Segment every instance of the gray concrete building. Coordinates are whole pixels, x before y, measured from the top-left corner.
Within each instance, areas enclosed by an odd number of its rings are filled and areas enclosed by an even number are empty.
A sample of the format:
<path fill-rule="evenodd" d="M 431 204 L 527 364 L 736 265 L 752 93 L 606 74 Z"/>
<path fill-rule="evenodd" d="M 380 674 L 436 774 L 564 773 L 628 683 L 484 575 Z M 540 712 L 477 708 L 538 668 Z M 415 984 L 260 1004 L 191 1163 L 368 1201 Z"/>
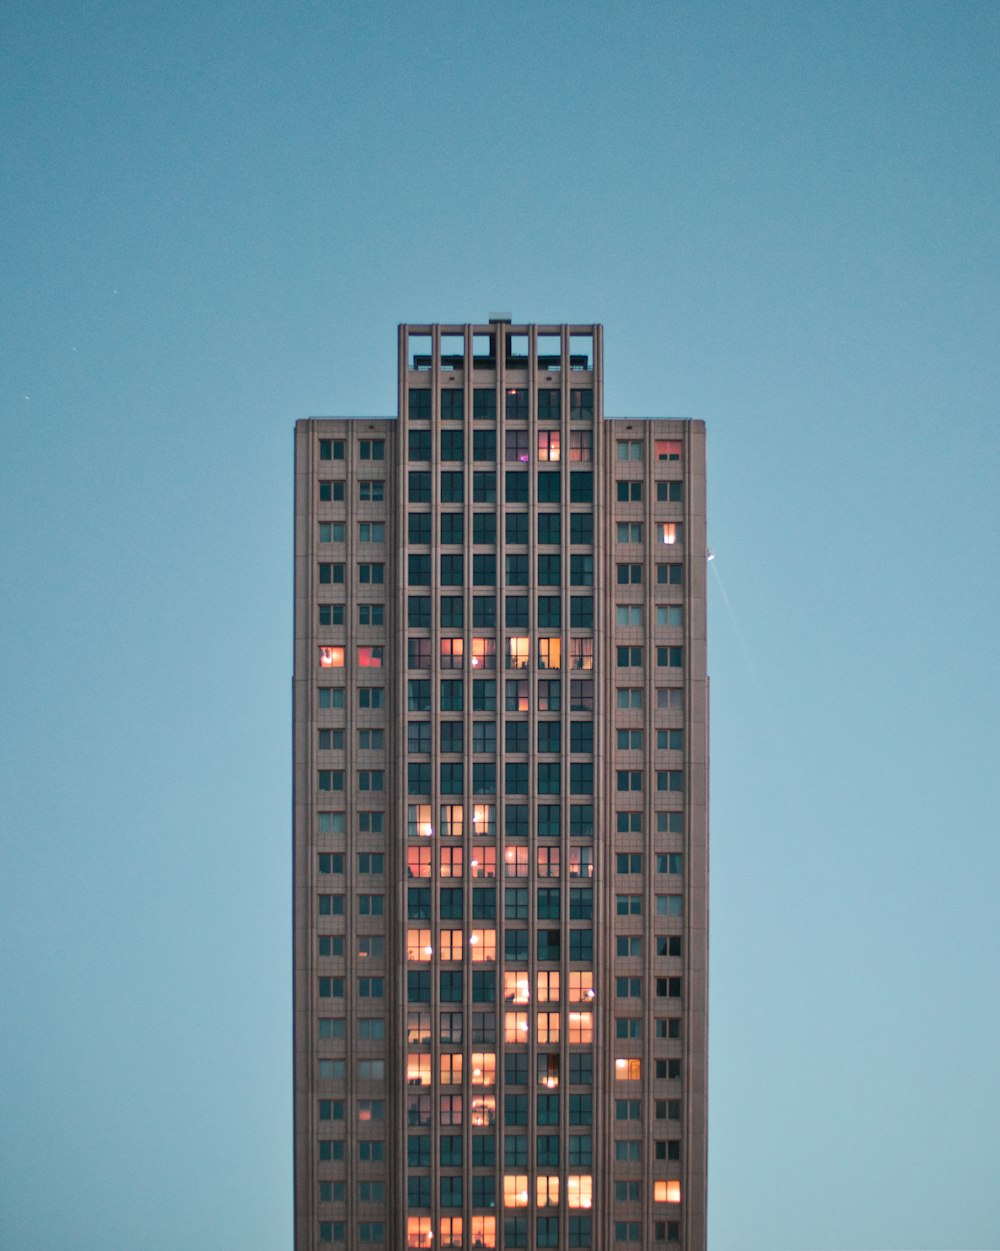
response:
<path fill-rule="evenodd" d="M 596 325 L 514 325 L 500 318 L 481 325 L 400 326 L 397 417 L 300 420 L 295 433 L 294 864 L 295 1251 L 425 1248 L 705 1249 L 706 1237 L 708 734 L 704 424 L 689 420 L 604 418 L 602 328 Z"/>

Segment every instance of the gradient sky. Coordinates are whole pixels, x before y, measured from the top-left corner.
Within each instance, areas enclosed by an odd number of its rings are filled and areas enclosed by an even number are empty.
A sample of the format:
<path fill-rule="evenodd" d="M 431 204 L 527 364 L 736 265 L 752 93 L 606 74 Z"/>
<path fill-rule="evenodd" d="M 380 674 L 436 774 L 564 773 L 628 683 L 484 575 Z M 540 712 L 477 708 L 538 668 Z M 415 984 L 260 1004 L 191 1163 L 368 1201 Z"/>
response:
<path fill-rule="evenodd" d="M 7 0 L 0 23 L 3 165 L 0 193 L 0 709 L 4 710 L 0 773 L 0 1246 L 11 1251 L 291 1251 L 290 758 L 292 423 L 299 416 L 392 414 L 398 321 L 478 321 L 498 307 L 522 321 L 604 323 L 608 414 L 704 417 L 709 427 L 713 804 L 710 1251 L 1000 1248 L 1000 1083 L 998 525 L 998 151 L 1000 6 L 994 2 L 440 2 Z"/>

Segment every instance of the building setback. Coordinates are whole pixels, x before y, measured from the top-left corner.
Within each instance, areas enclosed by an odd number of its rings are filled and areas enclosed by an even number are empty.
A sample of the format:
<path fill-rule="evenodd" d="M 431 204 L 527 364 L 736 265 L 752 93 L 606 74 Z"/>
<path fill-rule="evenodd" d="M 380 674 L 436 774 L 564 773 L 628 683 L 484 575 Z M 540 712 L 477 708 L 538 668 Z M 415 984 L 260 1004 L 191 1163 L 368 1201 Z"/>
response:
<path fill-rule="evenodd" d="M 708 795 L 704 424 L 696 421 L 604 418 L 601 326 L 520 326 L 499 319 L 483 325 L 399 327 L 399 419 L 302 419 L 295 429 L 294 875 L 295 1249 L 486 1248 L 706 1248 L 706 1163 Z"/>

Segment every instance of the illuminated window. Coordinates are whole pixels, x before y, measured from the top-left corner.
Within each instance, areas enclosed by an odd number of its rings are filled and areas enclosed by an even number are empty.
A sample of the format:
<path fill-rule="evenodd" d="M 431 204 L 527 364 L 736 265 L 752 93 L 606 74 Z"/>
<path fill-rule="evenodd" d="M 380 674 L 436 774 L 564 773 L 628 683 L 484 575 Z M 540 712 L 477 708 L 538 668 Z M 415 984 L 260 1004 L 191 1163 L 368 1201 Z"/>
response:
<path fill-rule="evenodd" d="M 504 971 L 504 1003 L 525 1004 L 530 1003 L 530 981 L 528 972 Z"/>
<path fill-rule="evenodd" d="M 567 1179 L 567 1207 L 572 1208 L 590 1209 L 592 1205 L 592 1175 L 576 1175 L 570 1174 Z"/>
<path fill-rule="evenodd" d="M 590 1044 L 593 1040 L 593 1014 L 589 1012 L 572 1012 L 568 1013 L 568 1042 L 579 1044 Z"/>
<path fill-rule="evenodd" d="M 412 846 L 407 848 L 407 878 L 430 878 L 432 873 L 431 852 L 431 847 Z"/>
<path fill-rule="evenodd" d="M 513 845 L 507 847 L 504 854 L 505 868 L 505 878 L 511 878 L 528 877 L 528 863 L 529 849 L 525 846 Z"/>
<path fill-rule="evenodd" d="M 671 545 L 683 542 L 683 528 L 682 523 L 674 522 L 664 522 L 659 525 L 660 537 L 663 544 Z"/>
<path fill-rule="evenodd" d="M 411 1216 L 407 1218 L 407 1248 L 432 1248 L 434 1244 L 431 1217 Z"/>
<path fill-rule="evenodd" d="M 470 1124 L 474 1127 L 486 1127 L 493 1126 L 496 1122 L 496 1100 L 494 1095 L 475 1095 L 470 1098 Z M 478 1205 L 474 1189 L 473 1203 Z M 476 1182 L 475 1178 L 473 1184 L 475 1189 Z M 473 1080 L 473 1085 L 478 1084 Z"/>
<path fill-rule="evenodd" d="M 408 827 L 407 832 L 409 836 L 430 837 L 433 833 L 431 818 L 431 805 L 427 804 L 408 805 Z"/>
<path fill-rule="evenodd" d="M 526 636 L 510 636 L 506 638 L 505 663 L 506 669 L 524 669 L 528 667 L 531 651 L 530 638 Z"/>
<path fill-rule="evenodd" d="M 374 667 L 378 668 L 382 667 L 384 658 L 384 648 L 381 646 L 359 646 L 357 649 L 357 662 L 360 667 Z"/>
<path fill-rule="evenodd" d="M 494 928 L 484 929 L 473 929 L 470 938 L 471 957 L 473 962 L 481 962 L 496 960 L 496 932 Z"/>
<path fill-rule="evenodd" d="M 460 637 L 445 637 L 440 640 L 440 664 L 442 670 L 459 670 L 463 669 L 464 651 L 464 639 Z"/>
<path fill-rule="evenodd" d="M 594 642 L 592 638 L 574 637 L 570 639 L 570 669 L 575 670 L 593 670 L 594 664 L 594 654 L 593 650 Z"/>
<path fill-rule="evenodd" d="M 429 961 L 433 952 L 431 941 L 431 931 L 427 929 L 408 929 L 407 934 L 407 957 L 409 961 L 424 962 Z"/>
<path fill-rule="evenodd" d="M 593 876 L 593 849 L 589 847 L 571 847 L 569 854 L 569 876 L 577 878 L 589 878 Z"/>
<path fill-rule="evenodd" d="M 471 1058 L 471 1083 L 474 1086 L 486 1087 L 495 1085 L 496 1069 L 496 1057 L 494 1052 L 480 1053 L 473 1052 Z"/>
<path fill-rule="evenodd" d="M 431 1056 L 427 1054 L 416 1053 L 410 1052 L 407 1056 L 407 1085 L 412 1086 L 429 1086 L 431 1082 Z"/>
<path fill-rule="evenodd" d="M 439 1245 L 444 1249 L 463 1248 L 463 1222 L 461 1217 L 443 1217 L 440 1223 L 440 1238 Z"/>
<path fill-rule="evenodd" d="M 430 1012 L 425 1009 L 409 1009 L 407 1013 L 407 1044 L 413 1046 L 429 1045 L 431 1039 L 431 1021 Z"/>
<path fill-rule="evenodd" d="M 572 1004 L 593 1002 L 595 995 L 593 981 L 594 977 L 593 972 L 589 971 L 573 971 L 569 972 L 568 997 L 568 1002 Z"/>
<path fill-rule="evenodd" d="M 472 832 L 474 837 L 494 837 L 496 832 L 496 808 L 494 804 L 473 804 L 472 821 L 473 825 Z"/>
<path fill-rule="evenodd" d="M 542 1043 L 555 1043 L 559 1041 L 560 1027 L 560 1016 L 558 1012 L 539 1012 L 537 1018 L 537 1042 Z"/>
<path fill-rule="evenodd" d="M 504 1179 L 504 1206 L 510 1208 L 525 1208 L 529 1206 L 528 1176 L 521 1174 L 505 1174 Z"/>
<path fill-rule="evenodd" d="M 654 1182 L 654 1201 L 658 1202 L 681 1203 L 681 1185 L 679 1180 L 660 1180 Z"/>
<path fill-rule="evenodd" d="M 561 668 L 561 656 L 562 642 L 559 636 L 543 637 L 538 639 L 538 654 L 539 668 L 545 670 L 557 670 Z"/>
<path fill-rule="evenodd" d="M 528 431 L 524 429 L 507 429 L 505 443 L 505 460 L 509 463 L 528 463 L 529 457 Z M 508 392 L 508 416 L 510 416 L 510 397 L 513 392 Z M 528 416 L 525 410 L 524 417 Z"/>
<path fill-rule="evenodd" d="M 539 877 L 560 877 L 561 849 L 557 846 L 549 847 L 539 846 L 537 850 L 537 869 Z"/>
<path fill-rule="evenodd" d="M 464 953 L 463 931 L 459 929 L 441 929 L 439 933 L 439 945 L 440 957 L 442 961 L 462 961 Z"/>
<path fill-rule="evenodd" d="M 558 1003 L 560 999 L 560 973 L 556 971 L 539 971 L 537 975 L 537 999 L 538 1003 L 553 1002 Z"/>
<path fill-rule="evenodd" d="M 547 1053 L 539 1052 L 537 1056 L 537 1084 L 541 1087 L 548 1089 L 554 1089 L 558 1087 L 560 1071 L 559 1053 Z M 558 1159 L 554 1159 L 545 1163 L 558 1163 Z M 544 1162 L 539 1158 L 539 1164 Z"/>
<path fill-rule="evenodd" d="M 472 1216 L 471 1221 L 471 1246 L 474 1251 L 492 1251 L 496 1246 L 496 1218 L 492 1216 Z"/>
<path fill-rule="evenodd" d="M 345 661 L 345 647 L 330 647 L 324 646 L 319 648 L 319 662 L 321 668 L 340 668 L 344 667 Z"/>
<path fill-rule="evenodd" d="M 462 878 L 464 865 L 463 861 L 464 853 L 462 847 L 440 847 L 440 878 Z"/>
<path fill-rule="evenodd" d="M 681 441 L 667 440 L 657 440 L 655 444 L 655 458 L 659 461 L 680 461 L 682 453 L 682 445 Z"/>
<path fill-rule="evenodd" d="M 471 667 L 487 670 L 494 670 L 496 666 L 496 639 L 476 637 L 472 640 L 472 652 Z"/>
<path fill-rule="evenodd" d="M 528 1012 L 508 1011 L 504 1018 L 504 1041 L 509 1044 L 514 1043 L 528 1043 L 530 1030 Z"/>
<path fill-rule="evenodd" d="M 446 1085 L 460 1085 L 462 1081 L 462 1067 L 463 1057 L 461 1053 L 445 1053 L 440 1056 L 440 1083 Z"/>
<path fill-rule="evenodd" d="M 641 1080 L 641 1058 L 616 1058 L 615 1063 L 615 1078 L 619 1081 L 626 1081 Z"/>
<path fill-rule="evenodd" d="M 473 878 L 496 878 L 496 848 L 491 846 L 474 849 L 470 860 L 471 874 Z"/>
<path fill-rule="evenodd" d="M 537 440 L 539 461 L 556 462 L 560 461 L 560 431 L 540 429 L 538 433 Z"/>
<path fill-rule="evenodd" d="M 529 684 L 527 679 L 508 679 L 505 683 L 505 707 L 507 711 L 529 712 Z"/>
<path fill-rule="evenodd" d="M 536 1178 L 536 1205 L 540 1208 L 558 1206 L 559 1202 L 559 1183 L 560 1179 L 557 1174 L 539 1174 Z"/>

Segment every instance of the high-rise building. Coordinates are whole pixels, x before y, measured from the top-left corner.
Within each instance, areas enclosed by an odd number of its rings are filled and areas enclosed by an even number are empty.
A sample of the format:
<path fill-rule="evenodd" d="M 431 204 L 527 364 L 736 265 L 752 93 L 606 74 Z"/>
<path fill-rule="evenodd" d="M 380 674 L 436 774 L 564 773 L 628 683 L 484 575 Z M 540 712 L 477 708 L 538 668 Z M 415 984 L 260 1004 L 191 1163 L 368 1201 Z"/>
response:
<path fill-rule="evenodd" d="M 295 436 L 294 887 L 296 1249 L 571 1248 L 704 1251 L 706 1236 L 707 848 L 708 779 L 704 424 L 692 420 L 604 418 L 601 326 L 515 325 L 501 317 L 481 325 L 399 327 L 398 418 L 300 420 Z"/>

